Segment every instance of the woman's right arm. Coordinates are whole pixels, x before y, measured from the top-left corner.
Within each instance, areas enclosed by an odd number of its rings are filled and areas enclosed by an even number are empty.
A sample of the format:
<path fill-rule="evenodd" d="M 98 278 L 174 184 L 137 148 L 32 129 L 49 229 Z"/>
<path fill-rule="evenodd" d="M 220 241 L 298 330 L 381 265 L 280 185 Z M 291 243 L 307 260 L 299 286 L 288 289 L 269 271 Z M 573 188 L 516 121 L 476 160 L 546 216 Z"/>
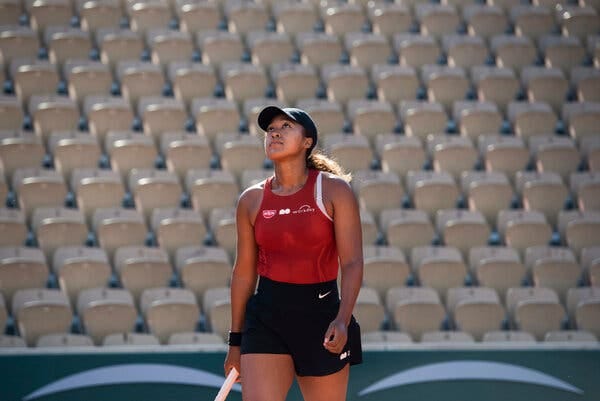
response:
<path fill-rule="evenodd" d="M 257 194 L 255 189 L 251 189 L 244 192 L 240 197 L 236 211 L 236 229 L 237 233 L 236 252 L 236 256 L 233 269 L 230 289 L 231 293 L 231 323 L 230 330 L 233 332 L 242 332 L 243 330 L 245 312 L 247 301 L 254 292 L 256 287 L 257 277 L 256 265 L 257 255 L 257 248 L 254 235 L 253 221 L 252 216 Z M 240 360 L 240 346 L 230 346 L 224 366 L 226 376 L 232 367 L 235 367 L 241 375 Z"/>

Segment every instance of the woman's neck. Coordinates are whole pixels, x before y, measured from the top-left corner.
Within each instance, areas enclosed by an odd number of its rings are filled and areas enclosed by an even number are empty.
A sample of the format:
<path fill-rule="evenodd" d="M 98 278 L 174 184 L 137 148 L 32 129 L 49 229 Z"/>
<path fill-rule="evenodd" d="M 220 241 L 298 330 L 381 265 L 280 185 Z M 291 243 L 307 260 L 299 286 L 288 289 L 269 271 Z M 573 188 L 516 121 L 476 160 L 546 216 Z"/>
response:
<path fill-rule="evenodd" d="M 308 169 L 304 163 L 302 165 L 296 164 L 281 164 L 275 165 L 274 171 L 276 175 L 272 181 L 272 191 L 281 194 L 292 193 L 298 190 L 306 183 L 308 176 Z"/>

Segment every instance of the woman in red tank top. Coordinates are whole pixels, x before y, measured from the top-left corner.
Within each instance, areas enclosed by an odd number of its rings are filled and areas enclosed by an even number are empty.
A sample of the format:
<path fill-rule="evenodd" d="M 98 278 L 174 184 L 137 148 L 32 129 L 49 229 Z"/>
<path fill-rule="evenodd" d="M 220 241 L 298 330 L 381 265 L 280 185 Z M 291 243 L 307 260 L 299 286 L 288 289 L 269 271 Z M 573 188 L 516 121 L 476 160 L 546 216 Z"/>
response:
<path fill-rule="evenodd" d="M 363 263 L 361 230 L 358 204 L 349 184 L 350 178 L 339 165 L 314 149 L 317 143 L 317 129 L 311 117 L 304 110 L 271 106 L 261 110 L 257 122 L 265 132 L 265 153 L 274 164 L 274 176 L 245 190 L 240 196 L 236 210 L 237 247 L 231 286 L 232 318 L 228 352 L 224 366 L 226 375 L 233 366 L 240 372 L 243 400 L 248 401 L 284 401 L 295 378 L 306 401 L 345 401 L 350 365 L 361 362 L 360 331 L 352 313 L 362 283 Z M 341 270 L 341 285 L 338 293 L 337 281 L 338 271 Z"/>

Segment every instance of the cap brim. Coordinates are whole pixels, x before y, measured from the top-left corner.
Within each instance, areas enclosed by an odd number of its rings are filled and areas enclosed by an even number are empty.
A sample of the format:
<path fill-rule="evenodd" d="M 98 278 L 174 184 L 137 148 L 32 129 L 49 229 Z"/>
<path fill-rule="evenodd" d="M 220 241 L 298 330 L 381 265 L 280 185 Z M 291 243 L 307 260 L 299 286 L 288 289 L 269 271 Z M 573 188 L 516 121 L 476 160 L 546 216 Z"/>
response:
<path fill-rule="evenodd" d="M 257 119 L 258 125 L 262 130 L 266 131 L 269 125 L 275 116 L 280 115 L 284 115 L 293 120 L 293 122 L 297 120 L 287 113 L 282 109 L 278 107 L 274 106 L 268 106 L 261 111 Z"/>

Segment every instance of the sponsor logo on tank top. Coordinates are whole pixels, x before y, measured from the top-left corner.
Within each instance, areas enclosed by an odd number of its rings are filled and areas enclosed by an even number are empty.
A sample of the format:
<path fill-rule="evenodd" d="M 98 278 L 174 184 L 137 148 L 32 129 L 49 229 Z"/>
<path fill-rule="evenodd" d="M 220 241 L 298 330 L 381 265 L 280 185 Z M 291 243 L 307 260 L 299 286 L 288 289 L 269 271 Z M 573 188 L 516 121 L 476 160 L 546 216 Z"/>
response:
<path fill-rule="evenodd" d="M 291 213 L 289 212 L 291 212 L 289 208 L 285 208 L 287 209 L 280 209 L 279 211 L 279 215 L 286 215 Z"/>
<path fill-rule="evenodd" d="M 262 214 L 265 219 L 269 219 L 275 216 L 277 212 L 276 210 L 264 210 L 263 209 Z"/>
<path fill-rule="evenodd" d="M 303 205 L 299 208 L 291 213 L 295 214 L 306 213 L 311 213 L 315 211 L 316 210 L 309 205 L 305 204 L 306 205 Z"/>

